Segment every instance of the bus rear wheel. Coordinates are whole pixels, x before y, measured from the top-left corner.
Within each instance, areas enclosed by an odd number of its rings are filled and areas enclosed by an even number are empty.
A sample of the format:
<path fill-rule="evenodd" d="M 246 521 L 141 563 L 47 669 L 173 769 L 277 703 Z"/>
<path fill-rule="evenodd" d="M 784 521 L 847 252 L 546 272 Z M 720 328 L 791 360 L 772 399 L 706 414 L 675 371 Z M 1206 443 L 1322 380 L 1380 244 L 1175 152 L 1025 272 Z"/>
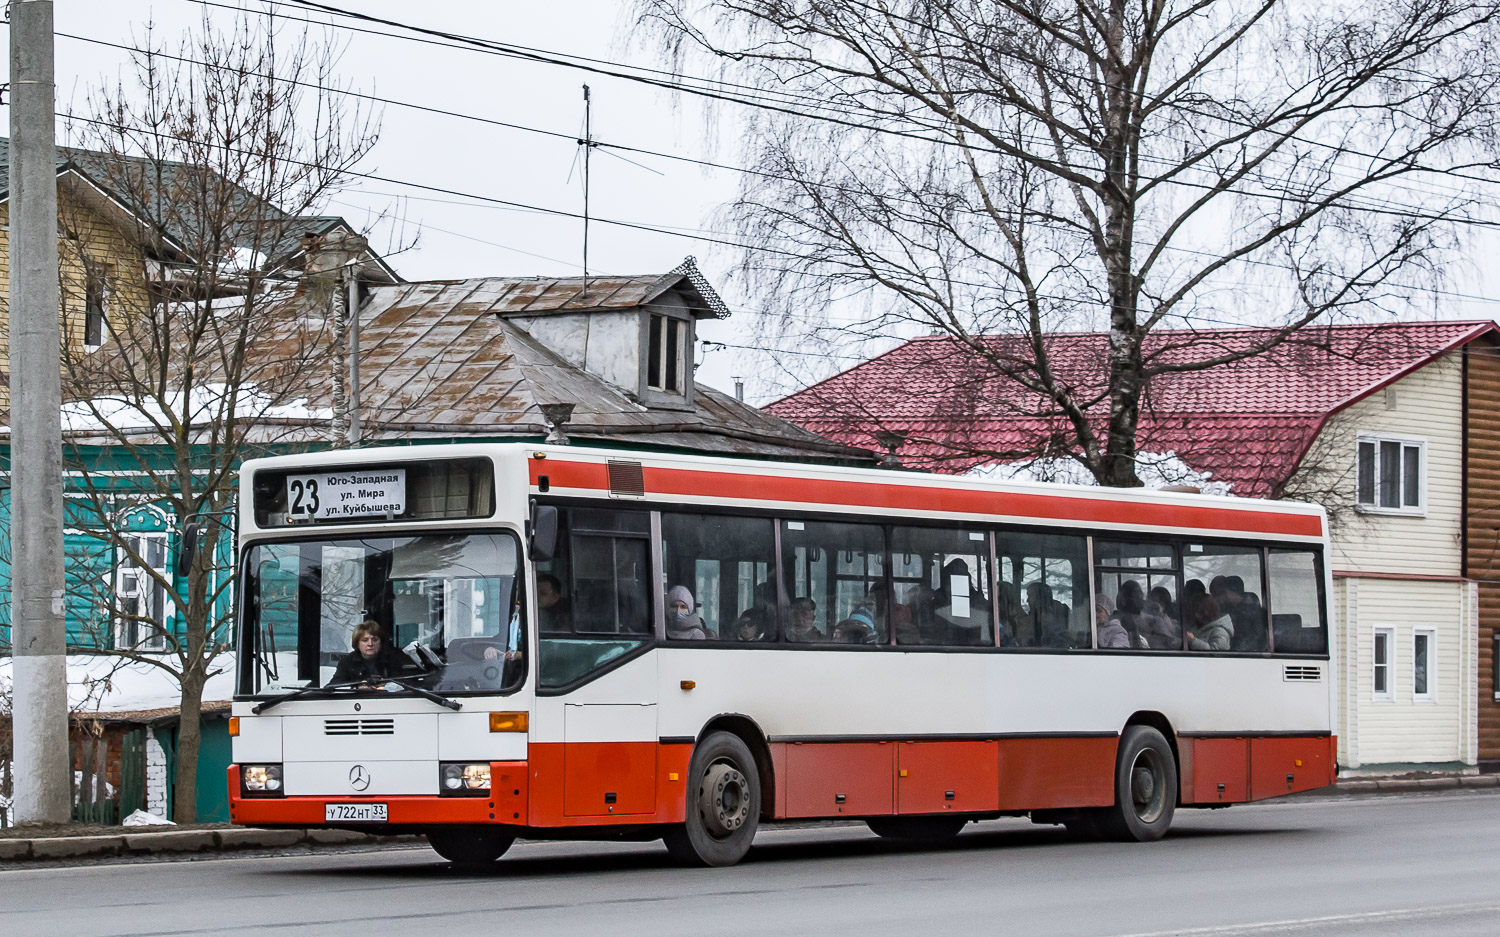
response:
<path fill-rule="evenodd" d="M 926 844 L 934 844 L 950 840 L 961 831 L 966 822 L 964 818 L 949 816 L 910 816 L 906 817 L 871 817 L 865 821 L 871 832 L 880 837 Z"/>
<path fill-rule="evenodd" d="M 471 867 L 488 865 L 502 856 L 514 842 L 515 836 L 494 829 L 483 827 L 453 827 L 432 829 L 426 833 L 429 844 L 438 854 L 456 865 Z"/>
<path fill-rule="evenodd" d="M 1173 819 L 1178 790 L 1177 768 L 1170 745 L 1159 731 L 1149 726 L 1136 725 L 1127 727 L 1121 738 L 1115 778 L 1115 806 L 1102 816 L 1104 830 L 1114 839 L 1144 842 L 1159 840 L 1165 835 Z"/>
<path fill-rule="evenodd" d="M 695 747 L 689 769 L 685 824 L 667 829 L 663 838 L 669 853 L 680 863 L 696 866 L 728 866 L 739 862 L 749 850 L 758 827 L 761 799 L 759 775 L 753 755 L 741 739 L 729 733 L 715 731 Z"/>

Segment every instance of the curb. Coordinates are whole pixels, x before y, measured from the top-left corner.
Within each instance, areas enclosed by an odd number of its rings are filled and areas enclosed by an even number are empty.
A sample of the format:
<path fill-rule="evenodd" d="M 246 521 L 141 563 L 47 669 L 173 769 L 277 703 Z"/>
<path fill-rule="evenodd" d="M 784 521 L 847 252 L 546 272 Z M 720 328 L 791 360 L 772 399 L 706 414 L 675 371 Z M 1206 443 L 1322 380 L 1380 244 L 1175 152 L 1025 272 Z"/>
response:
<path fill-rule="evenodd" d="M 1465 789 L 1491 789 L 1500 787 L 1500 774 L 1429 777 L 1372 778 L 1340 780 L 1333 786 L 1304 793 L 1315 796 L 1320 793 L 1327 795 Z"/>
<path fill-rule="evenodd" d="M 271 830 L 236 828 L 235 829 L 147 832 L 69 837 L 49 837 L 30 839 L 0 839 L 0 861 L 161 855 L 232 851 L 238 849 L 279 848 L 297 845 L 324 846 L 419 842 L 422 838 L 415 836 L 377 836 L 353 831 L 329 829 L 285 829 Z"/>

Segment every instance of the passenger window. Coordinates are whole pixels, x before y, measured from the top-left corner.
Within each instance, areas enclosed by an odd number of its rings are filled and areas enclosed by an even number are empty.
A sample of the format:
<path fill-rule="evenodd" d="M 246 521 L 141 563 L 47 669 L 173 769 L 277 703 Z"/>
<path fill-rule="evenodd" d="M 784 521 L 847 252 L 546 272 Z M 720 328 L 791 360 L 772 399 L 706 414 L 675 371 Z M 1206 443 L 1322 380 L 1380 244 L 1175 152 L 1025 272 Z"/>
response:
<path fill-rule="evenodd" d="M 1268 623 L 1262 598 L 1262 550 L 1256 547 L 1187 543 L 1182 554 L 1184 580 L 1181 615 L 1189 650 L 1263 652 L 1269 650 Z"/>
<path fill-rule="evenodd" d="M 895 602 L 892 619 L 896 642 L 904 645 L 977 646 L 992 645 L 990 601 L 986 584 L 990 581 L 987 536 L 982 531 L 897 527 L 892 530 L 891 565 Z"/>
<path fill-rule="evenodd" d="M 1091 647 L 1087 545 L 1083 537 L 1002 532 L 996 534 L 998 635 L 1001 646 L 1022 647 L 1085 648 Z"/>
<path fill-rule="evenodd" d="M 560 508 L 557 550 L 553 560 L 536 564 L 540 686 L 564 687 L 649 641 L 653 635 L 649 561 L 650 526 L 648 513 L 641 511 Z"/>
<path fill-rule="evenodd" d="M 1319 555 L 1311 551 L 1273 548 L 1269 552 L 1268 574 L 1273 651 L 1279 654 L 1326 654 L 1328 649 L 1326 627 L 1321 614 L 1322 604 L 1320 600 L 1323 586 Z"/>
<path fill-rule="evenodd" d="M 1095 540 L 1096 588 L 1101 600 L 1095 615 L 1106 619 L 1099 626 L 1101 648 L 1115 649 L 1182 650 L 1184 643 L 1177 589 L 1176 553 L 1171 545 Z"/>
<path fill-rule="evenodd" d="M 770 519 L 678 513 L 661 514 L 663 593 L 676 592 L 676 586 L 688 590 L 696 606 L 692 612 L 708 638 L 749 642 L 774 641 L 776 636 L 776 588 L 771 576 L 774 564 L 774 526 Z M 667 624 L 673 624 L 670 607 Z M 671 626 L 667 636 L 674 637 Z"/>
<path fill-rule="evenodd" d="M 783 575 L 790 594 L 784 617 L 789 621 L 784 639 L 795 642 L 858 644 L 885 644 L 889 639 L 888 595 L 884 571 L 885 544 L 882 529 L 874 525 L 801 521 L 783 521 L 782 548 Z"/>

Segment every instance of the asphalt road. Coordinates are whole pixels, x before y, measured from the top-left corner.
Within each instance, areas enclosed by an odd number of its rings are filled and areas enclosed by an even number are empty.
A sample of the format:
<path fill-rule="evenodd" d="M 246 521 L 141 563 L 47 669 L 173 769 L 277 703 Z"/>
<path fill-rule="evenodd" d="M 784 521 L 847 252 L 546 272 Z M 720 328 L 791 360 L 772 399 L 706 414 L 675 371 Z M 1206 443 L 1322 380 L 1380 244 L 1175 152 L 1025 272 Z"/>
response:
<path fill-rule="evenodd" d="M 1160 937 L 1302 934 L 1368 937 L 1495 934 L 1500 931 L 1500 792 L 1460 792 L 1258 805 L 1181 813 L 1170 837 L 1150 845 L 1075 842 L 1059 829 L 1010 820 L 973 825 L 949 846 L 936 850 L 894 846 L 853 827 L 762 831 L 747 862 L 730 869 L 690 870 L 671 867 L 660 844 L 522 843 L 483 874 L 458 872 L 425 848 L 288 856 L 16 868 L 0 872 L 0 934 L 18 937 L 165 937 L 169 935 L 581 935 L 833 935 L 923 937 L 976 934 Z"/>

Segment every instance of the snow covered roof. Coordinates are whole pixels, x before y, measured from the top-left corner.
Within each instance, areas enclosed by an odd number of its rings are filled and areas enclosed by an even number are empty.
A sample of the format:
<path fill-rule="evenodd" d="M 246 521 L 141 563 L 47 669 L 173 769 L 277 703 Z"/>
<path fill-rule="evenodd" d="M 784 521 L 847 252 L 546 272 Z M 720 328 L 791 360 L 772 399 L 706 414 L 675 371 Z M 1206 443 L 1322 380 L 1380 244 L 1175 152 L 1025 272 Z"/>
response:
<path fill-rule="evenodd" d="M 68 702 L 70 711 L 78 716 L 98 715 L 113 718 L 128 716 L 143 717 L 152 713 L 164 716 L 175 714 L 180 704 L 180 689 L 174 678 L 160 667 L 111 655 L 68 654 L 67 661 Z M 234 658 L 230 653 L 216 659 L 214 669 L 219 671 L 208 678 L 203 694 L 205 706 L 213 705 L 211 711 L 227 704 L 233 694 Z M 0 685 L 8 688 L 11 682 L 12 657 L 0 658 Z"/>

